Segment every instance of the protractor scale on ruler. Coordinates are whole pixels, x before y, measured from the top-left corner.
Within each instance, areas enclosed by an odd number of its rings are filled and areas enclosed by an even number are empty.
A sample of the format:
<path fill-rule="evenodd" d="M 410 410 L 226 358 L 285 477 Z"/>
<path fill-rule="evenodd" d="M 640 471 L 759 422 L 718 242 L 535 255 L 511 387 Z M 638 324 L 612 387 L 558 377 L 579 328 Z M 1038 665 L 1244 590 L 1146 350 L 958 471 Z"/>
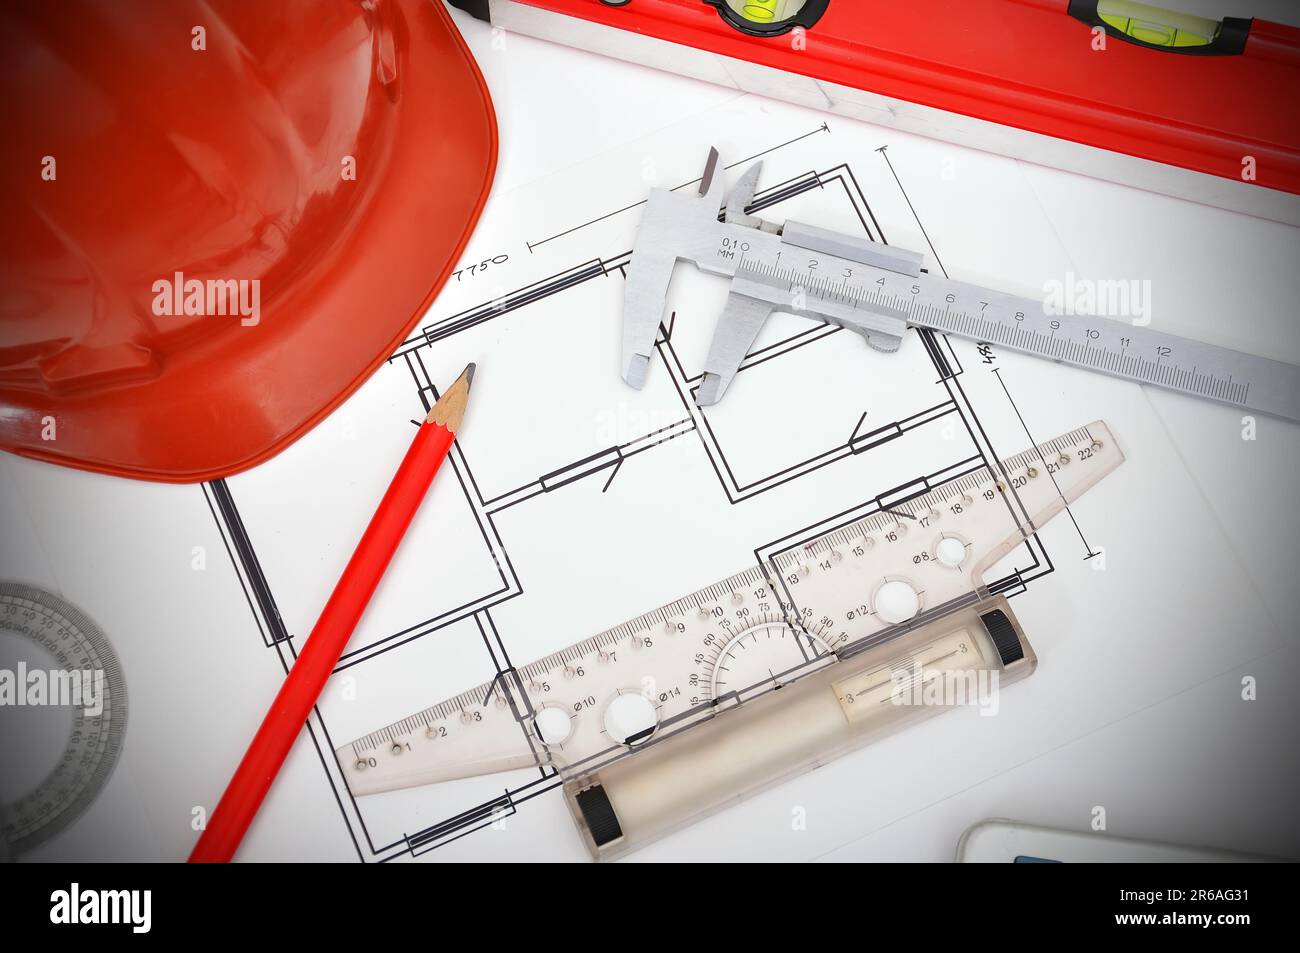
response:
<path fill-rule="evenodd" d="M 11 771 L 8 779 L 25 789 L 5 793 L 15 799 L 3 805 L 0 821 L 7 849 L 16 856 L 29 852 L 78 819 L 106 784 L 120 754 L 127 718 L 127 693 L 121 668 L 110 643 L 93 621 L 65 600 L 38 588 L 14 583 L 0 583 L 0 638 L 15 670 L 27 674 L 21 685 L 15 678 L 15 690 L 33 692 L 36 681 L 44 684 L 42 697 L 32 696 L 30 709 L 17 708 L 5 715 L 19 728 L 7 740 L 24 748 L 20 763 L 48 763 L 48 769 L 41 777 L 19 778 Z M 61 717 L 67 725 L 52 724 Z"/>
<path fill-rule="evenodd" d="M 828 527 L 750 569 L 554 653 L 339 747 L 335 755 L 353 793 L 359 795 L 518 768 L 550 766 L 566 774 L 589 770 L 669 738 L 891 638 L 984 592 L 983 572 L 1124 460 L 1106 424 L 1096 422 L 988 467 L 973 465 L 926 493 L 889 508 Z"/>
<path fill-rule="evenodd" d="M 708 667 L 710 699 L 724 699 L 733 693 L 740 698 L 778 688 L 797 677 L 807 674 L 819 663 L 829 664 L 835 657 L 833 651 L 814 626 L 809 629 L 795 626 L 776 615 L 762 618 L 733 635 L 716 648 L 716 654 Z"/>

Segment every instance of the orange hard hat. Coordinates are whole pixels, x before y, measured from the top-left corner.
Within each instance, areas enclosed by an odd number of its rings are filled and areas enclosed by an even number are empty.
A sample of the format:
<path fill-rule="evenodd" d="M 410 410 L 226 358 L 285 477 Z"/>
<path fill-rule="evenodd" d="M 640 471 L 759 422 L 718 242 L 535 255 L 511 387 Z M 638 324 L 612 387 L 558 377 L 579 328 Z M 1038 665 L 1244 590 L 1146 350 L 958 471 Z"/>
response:
<path fill-rule="evenodd" d="M 301 435 L 352 392 L 403 341 L 454 267 L 487 197 L 496 164 L 496 122 L 482 77 L 442 3 L 437 0 L 37 0 L 0 6 L 0 82 L 9 126 L 0 181 L 0 447 L 53 462 L 120 475 L 179 482 L 214 479 L 257 464 Z"/>

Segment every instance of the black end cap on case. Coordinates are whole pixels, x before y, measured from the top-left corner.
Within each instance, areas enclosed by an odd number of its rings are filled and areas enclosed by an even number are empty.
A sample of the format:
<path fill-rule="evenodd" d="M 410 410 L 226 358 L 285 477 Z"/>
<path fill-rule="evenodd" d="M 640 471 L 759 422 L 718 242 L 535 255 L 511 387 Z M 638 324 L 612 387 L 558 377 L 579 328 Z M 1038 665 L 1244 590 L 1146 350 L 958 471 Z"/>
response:
<path fill-rule="evenodd" d="M 1013 625 L 1002 609 L 996 609 L 981 615 L 981 620 L 993 642 L 1004 666 L 1024 658 L 1023 648 Z"/>
<path fill-rule="evenodd" d="M 602 786 L 597 784 L 580 792 L 574 797 L 597 847 L 602 847 L 621 838 L 623 833 L 616 814 Z"/>

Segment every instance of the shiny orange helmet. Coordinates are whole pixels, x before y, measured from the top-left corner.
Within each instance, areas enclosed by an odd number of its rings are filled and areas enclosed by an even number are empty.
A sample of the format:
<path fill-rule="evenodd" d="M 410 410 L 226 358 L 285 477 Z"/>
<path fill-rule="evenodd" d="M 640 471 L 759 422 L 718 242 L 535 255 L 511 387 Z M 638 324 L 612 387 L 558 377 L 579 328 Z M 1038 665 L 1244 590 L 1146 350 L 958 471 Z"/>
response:
<path fill-rule="evenodd" d="M 69 0 L 13 2 L 0 6 L 0 85 L 9 124 L 0 170 L 0 447 L 80 469 L 183 483 L 222 477 L 260 462 L 300 436 L 350 394 L 404 339 L 452 270 L 487 197 L 497 160 L 495 116 L 482 77 L 441 2 L 426 0 Z"/>

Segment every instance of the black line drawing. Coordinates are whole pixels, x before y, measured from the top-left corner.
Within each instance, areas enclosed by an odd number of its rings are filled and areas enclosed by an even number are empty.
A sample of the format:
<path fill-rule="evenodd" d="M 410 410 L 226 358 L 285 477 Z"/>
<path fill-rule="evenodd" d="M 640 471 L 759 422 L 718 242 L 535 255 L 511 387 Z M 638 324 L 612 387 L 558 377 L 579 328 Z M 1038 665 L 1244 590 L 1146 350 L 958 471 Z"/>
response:
<path fill-rule="evenodd" d="M 681 418 L 617 445 L 601 447 L 514 488 L 485 499 L 470 463 L 457 443 L 449 458 L 450 465 L 477 523 L 485 549 L 496 560 L 501 586 L 346 654 L 335 673 L 460 624 L 473 623 L 480 634 L 488 668 L 500 685 L 519 678 L 492 613 L 495 607 L 524 593 L 528 579 L 516 572 L 495 518 L 544 494 L 560 492 L 587 479 L 599 480 L 602 493 L 617 491 L 616 476 L 637 457 L 678 439 L 698 439 L 729 505 L 740 505 L 817 471 L 865 453 L 940 421 L 953 424 L 963 436 L 961 458 L 934 472 L 919 474 L 905 484 L 875 493 L 856 506 L 753 548 L 760 565 L 777 564 L 813 536 L 872 517 L 891 519 L 893 507 L 939 488 L 961 493 L 968 475 L 985 467 L 997 467 L 999 458 L 962 385 L 965 370 L 946 336 L 926 330 L 915 332 L 934 373 L 935 400 L 894 421 L 868 423 L 865 411 L 841 443 L 742 484 L 707 409 L 697 407 L 692 396 L 703 375 L 689 375 L 673 342 L 674 314 L 661 326 L 655 349 L 681 403 Z M 372 838 L 363 809 L 351 794 L 332 753 L 337 744 L 318 708 L 307 725 L 337 804 L 361 861 L 380 861 L 419 856 L 516 814 L 527 802 L 560 786 L 555 771 L 540 768 L 536 778 L 393 841 Z M 405 368 L 426 409 L 438 398 L 422 357 L 428 350 L 453 336 L 598 279 L 619 280 L 626 270 L 629 252 L 608 258 L 587 260 L 503 296 L 427 324 L 397 349 L 388 364 Z M 286 632 L 230 488 L 218 480 L 203 489 L 262 636 L 287 670 L 295 654 L 293 634 Z M 748 212 L 773 207 L 811 190 L 832 190 L 848 202 L 865 235 L 883 243 L 885 235 L 847 162 L 819 171 L 809 172 L 760 192 Z M 842 330 L 824 325 L 811 325 L 747 355 L 740 374 L 810 347 Z M 997 594 L 1013 595 L 1054 570 L 1052 560 L 1036 534 L 1026 542 L 1027 564 L 989 586 Z M 584 224 L 529 244 L 530 250 L 584 228 Z M 794 604 L 796 596 L 780 578 L 767 580 Z M 1005 500 L 1010 508 L 1020 506 L 1013 489 Z M 1030 518 L 1021 505 L 1017 520 Z"/>

